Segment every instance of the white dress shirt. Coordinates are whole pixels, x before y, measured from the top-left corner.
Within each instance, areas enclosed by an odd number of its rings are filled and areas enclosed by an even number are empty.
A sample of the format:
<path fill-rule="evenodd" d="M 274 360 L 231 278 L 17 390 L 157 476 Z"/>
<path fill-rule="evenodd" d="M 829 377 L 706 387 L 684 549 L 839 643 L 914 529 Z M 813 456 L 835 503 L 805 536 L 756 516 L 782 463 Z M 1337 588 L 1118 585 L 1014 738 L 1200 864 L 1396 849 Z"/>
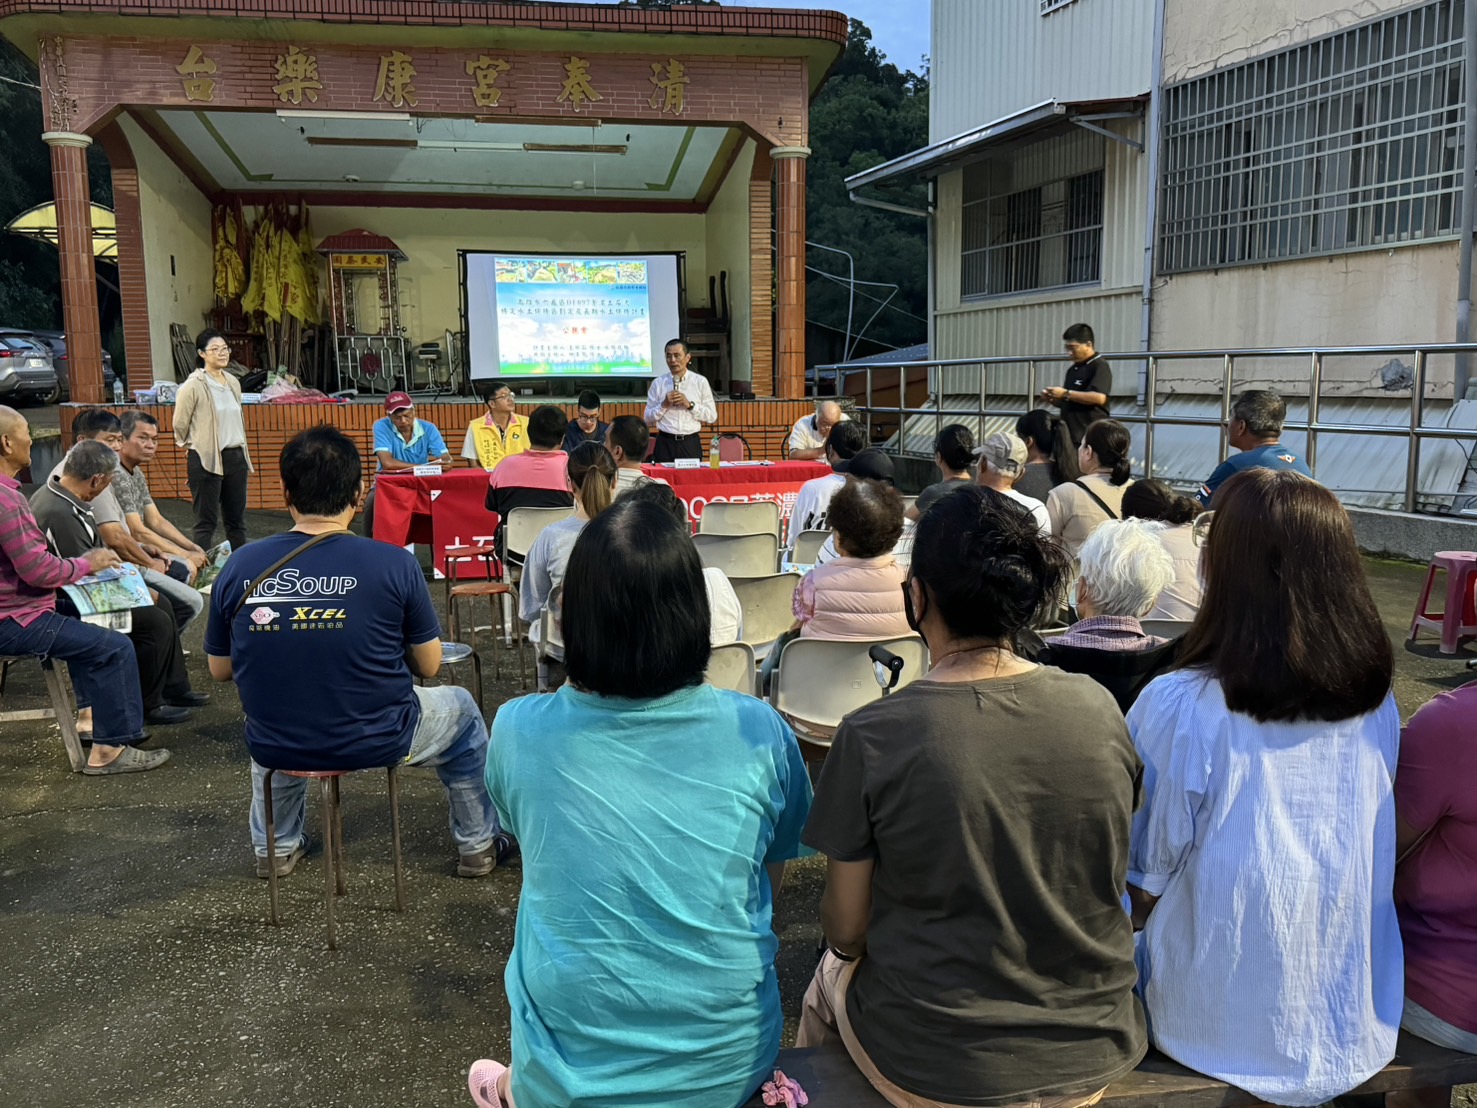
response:
<path fill-rule="evenodd" d="M 687 435 L 700 432 L 702 423 L 715 423 L 717 419 L 716 407 L 710 386 L 706 379 L 689 369 L 678 382 L 670 372 L 655 379 L 649 388 L 645 419 L 649 426 L 654 424 L 660 432 L 673 435 Z M 690 401 L 692 408 L 663 408 L 664 401 L 672 391 L 679 392 Z"/>
<path fill-rule="evenodd" d="M 825 434 L 819 433 L 817 416 L 813 414 L 799 418 L 793 426 L 788 439 L 788 448 L 792 455 L 797 451 L 824 449 L 829 431 Z M 838 422 L 846 422 L 850 418 L 843 412 Z"/>

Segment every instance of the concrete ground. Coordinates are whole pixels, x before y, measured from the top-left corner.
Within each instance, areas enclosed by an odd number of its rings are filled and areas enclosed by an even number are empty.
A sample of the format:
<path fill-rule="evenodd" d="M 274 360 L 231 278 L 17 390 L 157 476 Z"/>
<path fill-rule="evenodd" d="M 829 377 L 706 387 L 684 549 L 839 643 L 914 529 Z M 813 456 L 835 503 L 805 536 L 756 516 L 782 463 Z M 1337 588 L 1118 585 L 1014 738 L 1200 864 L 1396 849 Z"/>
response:
<path fill-rule="evenodd" d="M 383 781 L 370 773 L 347 780 L 344 789 L 350 891 L 339 903 L 339 951 L 325 950 L 322 859 L 315 851 L 283 885 L 284 927 L 268 927 L 266 883 L 255 878 L 245 826 L 249 781 L 237 693 L 208 680 L 198 624 L 185 635 L 196 688 L 210 689 L 214 702 L 184 725 L 154 731 L 175 754 L 169 766 L 152 774 L 105 780 L 68 774 L 58 730 L 50 724 L 6 724 L 0 744 L 0 896 L 6 919 L 0 967 L 0 1104 L 40 1108 L 92 1103 L 121 1108 L 344 1106 L 379 1108 L 466 1104 L 465 1069 L 476 1056 L 508 1057 L 508 1015 L 501 977 L 512 942 L 521 871 L 510 867 L 480 881 L 457 880 L 440 784 L 430 770 L 403 773 L 402 815 L 409 907 L 404 916 L 394 913 L 387 808 Z M 790 1034 L 814 960 L 823 864 L 814 859 L 791 867 L 780 906 L 780 980 Z M 1397 698 L 1406 717 L 1430 696 L 1473 675 L 1424 646 L 1398 652 Z M 1404 564 L 1370 563 L 1371 577 L 1392 638 L 1402 643 L 1421 570 Z M 13 672 L 6 699 L 32 699 L 42 690 L 37 667 L 22 665 Z M 487 665 L 488 712 L 519 692 L 515 674 L 494 681 Z M 250 532 L 257 537 L 285 526 L 281 515 L 253 512 Z M 188 505 L 160 502 L 166 513 L 182 523 Z"/>

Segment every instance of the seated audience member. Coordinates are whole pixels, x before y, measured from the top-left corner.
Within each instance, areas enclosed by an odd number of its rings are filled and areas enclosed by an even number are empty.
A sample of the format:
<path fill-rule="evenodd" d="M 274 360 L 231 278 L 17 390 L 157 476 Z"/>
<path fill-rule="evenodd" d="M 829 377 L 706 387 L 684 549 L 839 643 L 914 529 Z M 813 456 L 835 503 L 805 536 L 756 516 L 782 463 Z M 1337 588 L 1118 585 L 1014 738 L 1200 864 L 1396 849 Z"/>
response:
<path fill-rule="evenodd" d="M 1008 432 L 998 432 L 988 437 L 973 453 L 978 461 L 978 484 L 994 491 L 1020 506 L 1031 515 L 1044 535 L 1050 535 L 1050 519 L 1044 503 L 1015 491 L 1015 485 L 1026 470 L 1027 447 L 1017 436 Z"/>
<path fill-rule="evenodd" d="M 101 545 L 89 505 L 109 486 L 117 467 L 116 453 L 98 441 L 81 440 L 64 456 L 62 476 L 36 490 L 31 500 L 32 513 L 52 553 L 61 558 L 79 558 Z M 161 597 L 155 605 L 131 610 L 131 639 L 140 677 L 146 723 L 157 725 L 179 723 L 191 717 L 189 709 L 208 703 L 208 696 L 192 691 L 176 624 L 168 601 Z M 78 705 L 86 710 L 77 727 L 80 733 L 91 735 L 91 706 Z M 58 608 L 75 615 L 74 607 L 64 593 L 58 596 Z"/>
<path fill-rule="evenodd" d="M 149 587 L 169 602 L 180 632 L 184 631 L 203 610 L 205 598 L 190 582 L 195 568 L 182 558 L 165 554 L 156 547 L 137 542 L 130 531 L 126 514 L 110 482 L 88 505 L 101 541 L 122 559 L 137 566 Z M 96 440 L 116 453 L 122 449 L 123 437 L 120 418 L 106 408 L 85 408 L 74 416 L 72 428 L 76 441 Z M 48 477 L 49 484 L 60 481 L 64 462 L 58 462 Z"/>
<path fill-rule="evenodd" d="M 802 416 L 794 425 L 788 439 L 788 455 L 791 460 L 819 460 L 824 458 L 826 443 L 831 427 L 849 418 L 834 399 L 817 402 L 815 414 L 808 416 Z"/>
<path fill-rule="evenodd" d="M 1015 432 L 1026 445 L 1028 457 L 1024 471 L 1014 489 L 1024 495 L 1045 502 L 1052 488 L 1075 480 L 1081 476 L 1076 445 L 1062 420 L 1045 409 L 1034 409 L 1017 420 Z"/>
<path fill-rule="evenodd" d="M 105 548 L 92 549 L 80 558 L 62 559 L 49 552 L 15 476 L 30 466 L 32 441 L 26 420 L 12 408 L 0 406 L 0 656 L 32 656 L 66 661 L 80 701 L 96 706 L 92 748 L 83 774 L 104 775 L 152 770 L 169 760 L 168 750 L 140 751 L 135 744 L 145 741 L 139 673 L 134 652 L 127 638 L 117 632 L 62 615 L 56 611 L 56 590 L 85 576 L 122 564 L 116 554 Z"/>
<path fill-rule="evenodd" d="M 1477 1054 L 1477 786 L 1477 685 L 1476 681 L 1436 696 L 1412 717 L 1401 738 L 1395 782 L 1396 846 L 1395 902 L 1404 950 L 1405 996 L 1401 1027 L 1441 1047 Z M 1452 1103 L 1450 1087 L 1388 1095 L 1387 1108 L 1424 1108 Z"/>
<path fill-rule="evenodd" d="M 1211 506 L 1216 492 L 1222 484 L 1237 473 L 1256 468 L 1295 472 L 1310 478 L 1312 473 L 1300 457 L 1280 442 L 1287 409 L 1286 402 L 1275 389 L 1245 390 L 1233 402 L 1231 419 L 1228 428 L 1228 444 L 1240 451 L 1219 465 L 1201 487 L 1198 498 L 1202 505 Z"/>
<path fill-rule="evenodd" d="M 1144 766 L 1144 800 L 1134 819 L 1129 875 L 1135 922 L 1144 928 L 1138 951 L 1140 982 L 1154 1045 L 1174 1060 L 1274 1104 L 1317 1105 L 1349 1092 L 1393 1058 L 1402 1005 L 1401 943 L 1393 896 L 1397 824 L 1392 787 L 1399 738 L 1390 641 L 1368 588 L 1350 520 L 1331 492 L 1296 473 L 1256 470 L 1231 478 L 1217 495 L 1217 510 L 1203 554 L 1205 600 L 1181 645 L 1178 670 L 1152 681 L 1126 719 Z"/>
<path fill-rule="evenodd" d="M 934 461 L 941 475 L 941 480 L 924 488 L 907 511 L 908 517 L 915 521 L 941 496 L 974 480 L 969 470 L 975 455 L 975 441 L 972 431 L 964 424 L 953 424 L 943 427 L 936 437 Z"/>
<path fill-rule="evenodd" d="M 471 1067 L 468 1086 L 479 1105 L 667 1105 L 702 1108 L 743 1103 L 772 1071 L 783 1028 L 771 916 L 785 861 L 800 855 L 799 832 L 810 806 L 810 785 L 795 736 L 775 712 L 758 699 L 702 684 L 711 649 L 702 567 L 684 524 L 645 497 L 660 485 L 628 493 L 586 526 L 571 552 L 564 587 L 564 630 L 569 682 L 554 694 L 505 702 L 495 717 L 485 779 L 499 811 L 526 849 L 513 949 L 504 975 L 512 1017 L 510 1068 L 484 1059 Z"/>
<path fill-rule="evenodd" d="M 574 498 L 574 515 L 551 524 L 541 531 L 528 552 L 519 589 L 519 616 L 530 625 L 528 637 L 546 674 L 541 683 L 543 687 L 556 687 L 563 684 L 563 648 L 542 642 L 542 613 L 550 606 L 551 596 L 562 584 L 569 555 L 579 534 L 588 523 L 611 504 L 616 480 L 616 466 L 613 458 L 603 445 L 589 440 L 566 455 L 567 486 Z M 561 617 L 556 609 L 552 614 L 556 623 Z"/>
<path fill-rule="evenodd" d="M 1121 906 L 1139 767 L 1121 715 L 1108 694 L 1089 679 L 1025 662 L 1010 649 L 1016 635 L 1059 606 L 1072 567 L 1064 550 L 1012 504 L 984 489 L 972 485 L 940 499 L 922 518 L 906 594 L 909 617 L 926 642 L 935 666 L 917 681 L 846 716 L 824 764 L 803 841 L 829 857 L 820 917 L 828 947 L 803 1002 L 796 1046 L 816 1047 L 836 1039 L 890 1105 L 1048 1104 L 1065 1108 L 1093 1104 L 1105 1086 L 1132 1070 L 1145 1053 L 1144 1017 L 1134 996 L 1133 933 Z"/>
<path fill-rule="evenodd" d="M 568 458 L 562 449 L 565 418 L 562 410 L 549 404 L 534 410 L 528 420 L 529 446 L 525 451 L 506 459 L 490 474 L 485 506 L 500 517 L 497 544 L 501 552 L 509 512 L 518 507 L 569 507 L 574 501 L 569 491 L 566 471 Z"/>
<path fill-rule="evenodd" d="M 173 583 L 145 574 L 150 585 L 167 595 L 175 609 L 182 630 L 202 607 L 194 606 L 199 597 L 182 597 L 181 582 L 193 592 L 193 580 L 206 563 L 206 552 L 164 517 L 152 498 L 146 471 L 156 454 L 158 445 L 158 421 L 152 414 L 132 408 L 121 415 L 119 428 L 121 439 L 114 448 L 118 455 L 119 467 L 110 486 L 133 539 L 143 548 L 157 550 L 172 562 L 165 576 L 175 578 Z"/>
<path fill-rule="evenodd" d="M 875 642 L 911 635 L 903 604 L 902 587 L 904 572 L 891 553 L 903 530 L 903 502 L 896 490 L 879 481 L 849 477 L 831 501 L 829 517 L 836 556 L 811 570 L 796 584 L 792 606 L 797 623 L 774 643 L 762 667 L 762 686 L 766 692 L 784 646 L 797 637 L 842 641 Z"/>
<path fill-rule="evenodd" d="M 831 498 L 844 483 L 851 459 L 866 447 L 866 433 L 855 421 L 845 421 L 833 425 L 828 435 L 825 456 L 834 472 L 808 481 L 800 487 L 791 515 L 788 536 L 788 547 L 791 551 L 800 532 L 807 530 L 828 530 L 827 512 Z"/>
<path fill-rule="evenodd" d="M 492 471 L 504 458 L 523 452 L 528 446 L 526 421 L 516 413 L 516 399 L 510 386 L 494 380 L 481 383 L 478 389 L 488 408 L 487 413 L 472 422 L 465 433 L 461 457 L 485 470 Z"/>
<path fill-rule="evenodd" d="M 568 454 L 586 441 L 604 445 L 610 425 L 600 419 L 601 399 L 597 393 L 590 390 L 582 391 L 577 400 L 577 416 L 568 422 L 562 449 Z"/>
<path fill-rule="evenodd" d="M 252 797 L 250 827 L 258 877 L 289 875 L 308 847 L 304 831 L 307 779 L 274 775 L 273 794 L 276 858 L 268 859 L 263 791 L 266 770 L 350 770 L 407 764 L 434 767 L 446 789 L 460 877 L 484 877 L 513 846 L 500 831 L 481 777 L 488 731 L 472 694 L 457 686 L 416 687 L 414 677 L 434 677 L 441 665 L 440 626 L 416 558 L 399 546 L 361 539 L 347 530 L 362 492 L 362 461 L 354 442 L 334 427 L 322 425 L 298 433 L 280 452 L 282 488 L 295 527 L 234 551 L 213 588 L 205 646 L 212 678 L 236 682 L 245 716 L 245 739 L 251 757 Z"/>
<path fill-rule="evenodd" d="M 650 441 L 650 432 L 641 418 L 633 415 L 623 415 L 613 418 L 605 442 L 617 465 L 617 496 L 639 486 L 652 482 L 667 484 L 663 479 L 646 476 L 641 469 Z"/>
<path fill-rule="evenodd" d="M 1104 522 L 1085 541 L 1079 555 L 1080 576 L 1077 586 L 1078 620 L 1066 633 L 1048 640 L 1036 661 L 1092 677 L 1109 690 L 1125 713 L 1149 681 L 1172 665 L 1179 643 L 1145 634 L 1139 620 L 1152 608 L 1161 592 L 1174 580 L 1174 561 L 1159 541 L 1159 524 L 1125 520 Z"/>
<path fill-rule="evenodd" d="M 878 448 L 869 447 L 853 457 L 847 467 L 847 476 L 879 483 L 889 489 L 895 488 L 893 462 L 887 454 Z M 900 567 L 905 571 L 911 562 L 911 554 L 916 523 L 904 514 L 902 533 L 889 552 Z M 817 554 L 815 565 L 822 565 L 840 556 L 836 546 L 834 528 Z"/>
<path fill-rule="evenodd" d="M 1203 509 L 1195 500 L 1175 493 L 1167 483 L 1157 479 L 1147 479 L 1132 483 L 1124 492 L 1121 505 L 1124 518 L 1138 518 L 1163 522 L 1167 526 L 1158 533 L 1159 540 L 1175 563 L 1175 581 L 1161 595 L 1145 619 L 1192 621 L 1200 605 L 1202 589 L 1199 573 L 1200 547 L 1195 538 L 1194 521 Z"/>
<path fill-rule="evenodd" d="M 703 574 L 710 614 L 710 645 L 717 646 L 740 641 L 743 636 L 742 608 L 732 584 L 722 570 L 715 567 L 703 567 Z M 632 490 L 627 494 L 634 500 L 656 504 L 683 524 L 690 542 L 691 532 L 685 505 L 665 481 L 653 480 Z"/>
<path fill-rule="evenodd" d="M 1078 452 L 1081 477 L 1052 489 L 1046 501 L 1052 534 L 1062 541 L 1075 558 L 1092 530 L 1105 520 L 1121 518 L 1121 498 L 1130 481 L 1130 434 L 1124 425 L 1114 419 L 1097 420 L 1089 426 Z"/>
<path fill-rule="evenodd" d="M 397 391 L 389 394 L 385 401 L 386 416 L 376 421 L 373 427 L 373 438 L 378 473 L 393 473 L 409 471 L 419 465 L 436 464 L 449 467 L 454 464 L 438 428 L 433 423 L 417 419 L 413 400 L 407 393 Z M 375 491 L 371 490 L 364 504 L 364 535 L 372 538 Z"/>

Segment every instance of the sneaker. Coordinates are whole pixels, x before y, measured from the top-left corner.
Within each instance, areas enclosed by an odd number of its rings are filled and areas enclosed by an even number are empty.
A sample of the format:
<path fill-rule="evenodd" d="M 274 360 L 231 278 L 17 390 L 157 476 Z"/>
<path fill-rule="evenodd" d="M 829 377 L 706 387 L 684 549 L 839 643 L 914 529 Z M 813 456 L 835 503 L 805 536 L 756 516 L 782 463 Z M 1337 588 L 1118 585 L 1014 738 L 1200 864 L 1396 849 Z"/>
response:
<path fill-rule="evenodd" d="M 494 837 L 493 846 L 497 853 L 497 860 L 499 865 L 518 864 L 521 860 L 521 849 L 516 839 L 509 833 L 500 830 Z"/>
<path fill-rule="evenodd" d="M 485 850 L 474 853 L 460 855 L 456 872 L 458 876 L 468 878 L 479 878 L 491 874 L 499 863 L 495 844 Z"/>
<path fill-rule="evenodd" d="M 308 840 L 306 834 L 296 847 L 288 854 L 280 854 L 276 856 L 276 876 L 280 878 L 290 875 L 299 861 L 306 855 L 308 847 Z M 264 855 L 258 855 L 256 859 L 256 875 L 263 880 L 270 877 L 268 858 Z"/>

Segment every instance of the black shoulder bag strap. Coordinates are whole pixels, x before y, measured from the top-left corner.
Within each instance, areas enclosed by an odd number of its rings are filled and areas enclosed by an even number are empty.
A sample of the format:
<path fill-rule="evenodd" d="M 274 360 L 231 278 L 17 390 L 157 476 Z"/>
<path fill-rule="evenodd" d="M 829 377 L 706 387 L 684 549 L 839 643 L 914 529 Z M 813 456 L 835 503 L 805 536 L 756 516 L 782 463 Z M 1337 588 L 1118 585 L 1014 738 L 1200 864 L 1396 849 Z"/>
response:
<path fill-rule="evenodd" d="M 311 537 L 274 563 L 252 580 L 232 610 L 231 617 L 232 621 L 238 616 L 248 599 L 264 582 L 289 563 L 322 541 L 331 537 L 354 533 L 346 529 L 324 532 Z"/>
<path fill-rule="evenodd" d="M 1072 483 L 1081 489 L 1107 514 L 1110 519 L 1117 520 L 1120 518 L 1105 502 L 1086 485 L 1080 480 L 1074 480 Z"/>

